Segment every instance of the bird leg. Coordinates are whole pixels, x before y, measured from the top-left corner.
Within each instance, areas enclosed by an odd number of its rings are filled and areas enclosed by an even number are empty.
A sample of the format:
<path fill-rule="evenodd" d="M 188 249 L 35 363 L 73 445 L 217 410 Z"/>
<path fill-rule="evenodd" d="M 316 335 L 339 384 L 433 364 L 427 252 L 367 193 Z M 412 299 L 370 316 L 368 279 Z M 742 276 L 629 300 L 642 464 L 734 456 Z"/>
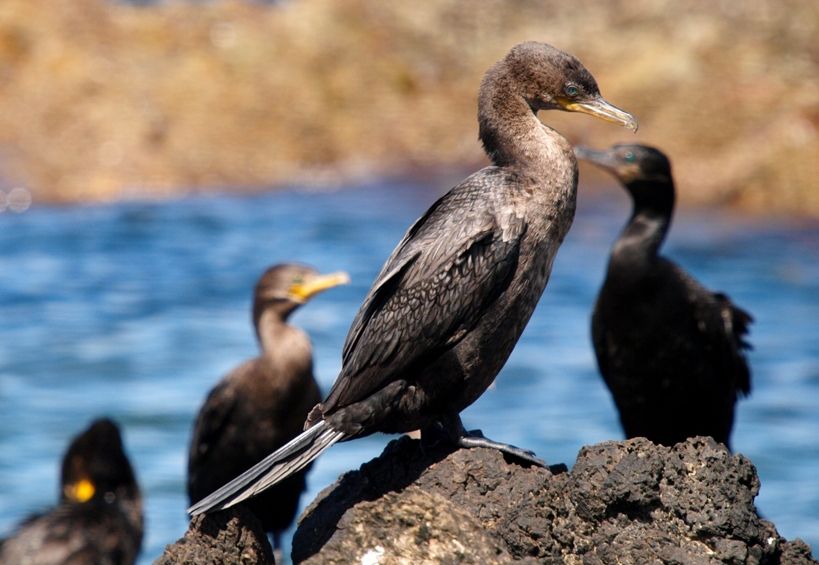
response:
<path fill-rule="evenodd" d="M 435 444 L 444 431 L 449 443 L 465 448 L 483 447 L 497 450 L 525 463 L 542 467 L 547 467 L 546 463 L 535 455 L 532 451 L 522 449 L 505 443 L 497 442 L 485 437 L 480 430 L 466 431 L 463 425 L 459 415 L 450 416 L 440 419 L 437 425 L 422 430 L 422 442 L 429 442 L 430 438 Z"/>

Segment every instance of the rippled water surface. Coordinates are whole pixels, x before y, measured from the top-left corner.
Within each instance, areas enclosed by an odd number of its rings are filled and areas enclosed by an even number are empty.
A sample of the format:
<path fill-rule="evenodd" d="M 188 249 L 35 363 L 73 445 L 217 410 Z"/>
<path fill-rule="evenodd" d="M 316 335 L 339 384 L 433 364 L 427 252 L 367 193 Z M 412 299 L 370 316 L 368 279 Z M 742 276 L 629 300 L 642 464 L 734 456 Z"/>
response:
<path fill-rule="evenodd" d="M 325 271 L 343 269 L 352 274 L 352 285 L 324 293 L 296 314 L 293 321 L 307 330 L 314 341 L 317 375 L 325 391 L 334 381 L 347 328 L 379 268 L 406 228 L 437 196 L 432 190 L 406 184 L 356 187 L 330 193 L 295 191 L 252 197 L 198 197 L 169 202 L 33 210 L 21 215 L 0 214 L 0 536 L 28 513 L 50 506 L 56 498 L 59 459 L 70 438 L 97 415 L 109 414 L 119 421 L 146 500 L 147 530 L 141 562 L 153 560 L 186 529 L 184 476 L 191 421 L 209 388 L 230 368 L 256 351 L 249 316 L 250 290 L 261 271 L 271 263 L 297 259 Z M 739 405 L 733 446 L 756 464 L 763 483 L 757 506 L 787 538 L 800 537 L 819 548 L 819 226 L 796 226 L 687 212 L 678 216 L 665 251 L 710 287 L 726 291 L 757 318 L 752 330 L 753 395 Z M 602 276 L 609 247 L 629 212 L 625 194 L 614 188 L 604 197 L 581 199 L 575 223 L 558 256 L 551 282 L 525 333 L 495 386 L 463 413 L 466 427 L 480 427 L 492 438 L 531 448 L 551 462 L 573 462 L 581 445 L 621 437 L 610 398 L 596 372 L 588 336 L 588 316 Z M 376 436 L 333 447 L 313 468 L 305 503 L 340 474 L 378 454 L 389 438 Z"/>

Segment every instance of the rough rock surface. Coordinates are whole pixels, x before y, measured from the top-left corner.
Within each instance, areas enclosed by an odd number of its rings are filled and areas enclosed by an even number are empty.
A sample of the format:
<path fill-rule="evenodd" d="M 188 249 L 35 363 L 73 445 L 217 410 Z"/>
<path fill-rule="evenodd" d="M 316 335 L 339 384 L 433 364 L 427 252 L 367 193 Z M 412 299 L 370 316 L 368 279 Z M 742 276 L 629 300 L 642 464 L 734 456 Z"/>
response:
<path fill-rule="evenodd" d="M 753 503 L 760 485 L 754 467 L 743 455 L 733 455 L 711 439 L 695 438 L 669 449 L 641 439 L 605 443 L 583 448 L 571 473 L 554 474 L 546 469 L 520 467 L 493 450 L 422 451 L 417 441 L 403 437 L 391 443 L 380 457 L 345 475 L 325 491 L 307 508 L 293 542 L 293 562 L 323 563 L 506 563 L 513 561 L 537 563 L 598 564 L 640 564 L 659 563 L 697 564 L 816 563 L 804 542 L 783 540 L 771 523 L 760 518 Z"/>
<path fill-rule="evenodd" d="M 189 564 L 204 565 L 240 564 L 245 565 L 273 565 L 275 561 L 271 547 L 259 521 L 249 510 L 240 506 L 225 511 L 196 517 L 191 522 L 185 535 L 175 543 L 167 546 L 162 556 L 153 565 Z"/>

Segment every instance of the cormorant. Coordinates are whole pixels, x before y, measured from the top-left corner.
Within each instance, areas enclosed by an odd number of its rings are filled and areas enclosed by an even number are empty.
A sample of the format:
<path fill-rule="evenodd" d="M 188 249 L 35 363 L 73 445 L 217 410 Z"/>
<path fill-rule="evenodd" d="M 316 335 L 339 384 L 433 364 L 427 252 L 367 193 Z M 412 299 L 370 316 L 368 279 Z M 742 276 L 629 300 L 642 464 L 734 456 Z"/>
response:
<path fill-rule="evenodd" d="M 197 417 L 189 452 L 187 489 L 190 502 L 194 503 L 252 466 L 302 432 L 305 416 L 322 399 L 313 374 L 312 352 L 309 337 L 300 329 L 287 323 L 288 318 L 296 309 L 318 293 L 350 280 L 345 273 L 321 275 L 310 267 L 292 264 L 282 264 L 268 268 L 258 281 L 254 291 L 253 320 L 262 355 L 239 365 L 211 390 Z M 296 514 L 300 496 L 306 486 L 304 468 L 251 502 L 250 507 L 273 537 L 275 548 L 279 547 L 279 535 L 289 526 Z"/>
<path fill-rule="evenodd" d="M 657 149 L 643 145 L 616 145 L 606 151 L 595 151 L 582 147 L 575 148 L 576 155 L 611 172 L 628 191 L 633 201 L 631 217 L 612 250 L 605 281 L 597 299 L 592 318 L 592 337 L 599 368 L 618 408 L 622 425 L 627 437 L 645 437 L 656 443 L 670 446 L 693 436 L 711 436 L 728 447 L 737 397 L 751 392 L 750 372 L 744 352 L 750 345 L 744 340 L 753 317 L 733 304 L 725 294 L 710 291 L 677 265 L 658 253 L 670 226 L 675 198 L 674 184 L 669 159 Z"/>
<path fill-rule="evenodd" d="M 555 254 L 573 220 L 578 167 L 568 141 L 538 120 L 537 111 L 553 109 L 587 113 L 636 130 L 636 119 L 603 100 L 595 80 L 576 58 L 544 43 L 528 42 L 517 45 L 485 74 L 479 93 L 479 136 L 493 164 L 475 173 L 444 195 L 411 227 L 383 266 L 352 324 L 343 349 L 341 371 L 326 400 L 313 409 L 305 425 L 306 431 L 244 474 L 190 508 L 192 514 L 228 507 L 261 491 L 305 465 L 334 443 L 378 432 L 401 433 L 421 428 L 422 437 L 437 428 L 462 447 L 489 446 L 543 465 L 531 453 L 465 432 L 458 413 L 477 399 L 499 373 L 525 327 L 547 283 Z"/>
<path fill-rule="evenodd" d="M 93 422 L 88 429 L 73 439 L 62 461 L 60 500 L 58 505 L 49 512 L 33 516 L 24 521 L 13 534 L 0 544 L 0 563 L 85 564 L 121 565 L 134 563 L 139 552 L 143 534 L 143 516 L 140 492 L 131 466 L 125 453 L 117 425 L 109 419 L 98 419 Z"/>

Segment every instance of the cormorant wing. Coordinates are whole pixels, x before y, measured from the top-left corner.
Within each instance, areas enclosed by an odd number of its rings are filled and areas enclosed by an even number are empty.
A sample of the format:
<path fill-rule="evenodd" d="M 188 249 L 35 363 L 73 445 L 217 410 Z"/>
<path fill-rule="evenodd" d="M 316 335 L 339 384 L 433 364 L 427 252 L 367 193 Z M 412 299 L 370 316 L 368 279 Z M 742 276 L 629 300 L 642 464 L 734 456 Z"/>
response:
<path fill-rule="evenodd" d="M 727 374 L 733 381 L 732 385 L 736 393 L 746 395 L 750 393 L 751 385 L 751 377 L 745 353 L 751 346 L 746 340 L 750 324 L 753 320 L 751 315 L 733 304 L 728 296 L 720 292 L 712 292 L 677 265 L 668 261 L 688 289 L 689 299 L 692 304 L 698 327 L 714 342 L 719 357 L 714 360 L 726 369 Z"/>
<path fill-rule="evenodd" d="M 117 517 L 116 505 L 102 507 L 90 504 L 70 504 L 62 503 L 47 512 L 29 517 L 0 545 L 0 562 L 5 563 L 93 563 L 134 562 L 139 546 L 139 541 L 123 530 L 126 521 Z"/>
<path fill-rule="evenodd" d="M 606 382 L 608 382 L 608 363 L 609 351 L 608 342 L 606 338 L 607 331 L 603 321 L 603 317 L 601 312 L 599 306 L 595 306 L 592 316 L 591 334 L 593 346 L 600 373 Z"/>
<path fill-rule="evenodd" d="M 190 446 L 189 462 L 206 459 L 225 431 L 225 427 L 230 420 L 231 415 L 237 406 L 238 399 L 234 388 L 228 378 L 219 383 L 211 390 L 198 414 L 194 427 L 193 435 Z M 193 480 L 193 476 L 188 476 L 189 484 Z M 238 367 L 237 372 L 245 367 Z"/>
<path fill-rule="evenodd" d="M 748 395 L 751 390 L 751 375 L 744 352 L 753 348 L 746 338 L 749 333 L 749 327 L 754 318 L 746 311 L 733 304 L 729 297 L 723 293 L 717 292 L 712 295 L 719 305 L 725 333 L 728 338 L 736 382 L 735 383 L 736 390 L 744 395 Z"/>
<path fill-rule="evenodd" d="M 498 169 L 488 168 L 473 175 L 440 199 L 412 226 L 386 263 L 353 322 L 344 346 L 342 371 L 324 404 L 325 411 L 361 400 L 395 379 L 397 374 L 424 358 L 434 357 L 457 343 L 475 326 L 488 306 L 506 289 L 516 269 L 525 222 L 510 211 L 494 210 L 481 195 L 487 188 L 487 182 L 497 182 Z"/>

